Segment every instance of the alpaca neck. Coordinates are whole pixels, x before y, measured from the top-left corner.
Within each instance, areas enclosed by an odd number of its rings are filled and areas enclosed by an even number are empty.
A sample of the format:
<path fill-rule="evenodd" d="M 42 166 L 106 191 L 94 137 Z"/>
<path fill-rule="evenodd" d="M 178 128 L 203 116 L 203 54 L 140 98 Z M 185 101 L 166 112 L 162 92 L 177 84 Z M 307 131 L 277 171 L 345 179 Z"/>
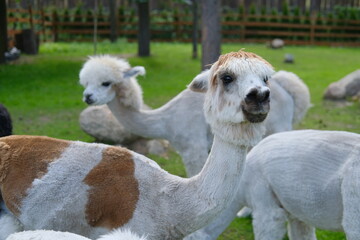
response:
<path fill-rule="evenodd" d="M 176 223 L 177 228 L 181 233 L 189 234 L 189 232 L 182 232 L 182 229 L 189 229 L 196 230 L 206 225 L 220 213 L 234 197 L 237 191 L 242 170 L 247 151 L 247 146 L 241 145 L 236 145 L 225 140 L 215 135 L 212 148 L 205 165 L 199 174 L 187 180 L 183 186 L 178 192 L 179 196 L 176 196 L 175 199 L 181 199 L 182 204 L 181 214 L 185 217 Z"/>
<path fill-rule="evenodd" d="M 163 120 L 161 115 L 157 114 L 157 110 L 141 110 L 142 102 L 140 106 L 127 105 L 123 102 L 121 97 L 117 95 L 114 99 L 107 104 L 109 108 L 117 120 L 127 129 L 134 134 L 144 137 L 153 138 L 162 138 L 163 134 Z"/>

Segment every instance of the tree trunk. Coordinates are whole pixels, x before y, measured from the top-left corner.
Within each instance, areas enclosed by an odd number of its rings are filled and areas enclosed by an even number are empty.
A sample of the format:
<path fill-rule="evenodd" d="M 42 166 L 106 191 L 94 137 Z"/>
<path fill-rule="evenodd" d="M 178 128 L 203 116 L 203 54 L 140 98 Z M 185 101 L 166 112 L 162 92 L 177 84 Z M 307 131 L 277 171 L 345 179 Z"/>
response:
<path fill-rule="evenodd" d="M 7 27 L 7 17 L 6 0 L 0 0 L 0 43 L 0 64 L 4 64 L 6 61 L 5 62 L 5 57 L 4 55 L 7 50 L 8 46 Z"/>
<path fill-rule="evenodd" d="M 221 47 L 220 49 L 221 39 L 221 34 L 220 11 L 221 7 L 220 0 L 202 0 L 202 69 L 208 68 L 210 64 L 214 63 L 217 60 L 221 53 Z"/>
<path fill-rule="evenodd" d="M 142 57 L 146 56 L 150 56 L 150 27 L 149 6 L 149 1 L 139 1 L 138 4 L 139 27 L 138 32 L 138 55 Z"/>
<path fill-rule="evenodd" d="M 322 0 L 311 0 L 310 10 L 311 14 L 318 13 L 320 11 L 321 1 Z"/>
<path fill-rule="evenodd" d="M 304 0 L 297 0 L 297 4 L 299 8 L 301 13 L 305 13 L 306 9 L 306 1 Z"/>
<path fill-rule="evenodd" d="M 198 5 L 197 0 L 192 0 L 192 4 L 193 4 L 192 8 L 193 14 L 193 29 L 192 42 L 193 46 L 192 57 L 193 59 L 197 59 L 198 57 L 198 52 L 197 48 L 198 44 Z"/>
<path fill-rule="evenodd" d="M 278 12 L 282 12 L 283 8 L 282 9 L 283 0 L 278 0 L 277 5 Z"/>
<path fill-rule="evenodd" d="M 245 0 L 245 4 L 244 9 L 245 7 L 245 12 L 248 13 L 250 12 L 251 2 L 253 1 L 249 0 Z"/>
<path fill-rule="evenodd" d="M 115 42 L 116 41 L 118 36 L 117 29 L 117 12 L 116 0 L 109 0 L 110 19 L 110 40 L 111 42 Z"/>

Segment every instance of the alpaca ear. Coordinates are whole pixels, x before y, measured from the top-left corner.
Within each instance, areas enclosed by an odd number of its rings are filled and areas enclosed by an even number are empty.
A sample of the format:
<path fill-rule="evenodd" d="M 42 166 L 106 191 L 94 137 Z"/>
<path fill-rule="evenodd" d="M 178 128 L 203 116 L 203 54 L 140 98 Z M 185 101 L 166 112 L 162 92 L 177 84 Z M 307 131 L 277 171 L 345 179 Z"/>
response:
<path fill-rule="evenodd" d="M 205 92 L 208 90 L 208 86 L 209 70 L 206 70 L 196 76 L 193 80 L 188 86 L 189 89 L 195 92 Z"/>
<path fill-rule="evenodd" d="M 136 66 L 124 72 L 124 78 L 128 78 L 135 77 L 139 75 L 145 75 L 146 71 L 145 73 L 145 68 L 141 66 Z"/>

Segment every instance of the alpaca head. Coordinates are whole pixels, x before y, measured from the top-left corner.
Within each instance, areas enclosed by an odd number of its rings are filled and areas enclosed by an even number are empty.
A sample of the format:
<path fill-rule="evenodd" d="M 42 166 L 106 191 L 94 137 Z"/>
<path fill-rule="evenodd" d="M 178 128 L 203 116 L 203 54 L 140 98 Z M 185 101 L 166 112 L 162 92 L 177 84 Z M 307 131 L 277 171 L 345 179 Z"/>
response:
<path fill-rule="evenodd" d="M 273 67 L 266 61 L 255 54 L 240 50 L 239 52 L 233 52 L 220 56 L 217 62 L 214 63 L 210 69 L 198 75 L 189 86 L 190 90 L 201 92 L 206 92 L 204 107 L 205 115 L 207 120 L 211 126 L 214 133 L 220 137 L 236 144 L 249 145 L 255 145 L 262 137 L 265 131 L 263 121 L 266 117 L 270 109 L 270 91 L 268 87 L 268 80 L 274 72 Z"/>
<path fill-rule="evenodd" d="M 142 104 L 142 91 L 136 80 L 136 75 L 145 75 L 145 69 L 141 66 L 131 67 L 128 62 L 122 59 L 106 55 L 89 57 L 82 68 L 79 75 L 80 83 L 85 89 L 83 93 L 83 101 L 90 105 L 99 105 L 106 104 L 113 100 L 116 96 L 125 106 L 130 106 L 136 108 L 140 108 Z"/>

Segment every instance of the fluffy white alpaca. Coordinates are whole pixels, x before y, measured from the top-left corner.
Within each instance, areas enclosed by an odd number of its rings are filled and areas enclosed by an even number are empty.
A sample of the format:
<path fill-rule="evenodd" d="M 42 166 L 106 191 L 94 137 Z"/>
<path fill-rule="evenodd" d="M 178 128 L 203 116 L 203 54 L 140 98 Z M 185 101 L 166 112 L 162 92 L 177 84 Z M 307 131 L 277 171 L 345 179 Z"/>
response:
<path fill-rule="evenodd" d="M 298 123 L 304 116 L 307 110 L 310 106 L 310 102 L 309 91 L 305 84 L 293 73 L 284 71 L 276 72 L 269 81 L 270 82 L 271 96 L 271 108 L 267 118 L 264 122 L 266 127 L 266 135 L 269 135 L 278 132 L 291 130 L 293 124 Z M 234 201 L 229 203 L 226 209 L 220 213 L 216 219 L 215 219 L 205 227 L 193 233 L 185 238 L 187 240 L 215 240 L 229 225 L 235 217 L 237 212 L 239 211 L 239 199 L 234 199 Z M 206 80 L 208 73 L 205 71 L 197 76 L 194 80 L 196 86 L 200 89 L 207 89 Z M 251 209 L 245 206 L 239 213 L 243 217 L 251 214 Z"/>
<path fill-rule="evenodd" d="M 90 240 L 90 239 L 73 233 L 65 232 L 61 232 L 49 230 L 36 230 L 32 231 L 25 231 L 11 234 L 6 240 Z M 111 232 L 107 234 L 103 235 L 96 240 L 146 240 L 146 237 L 140 237 L 132 232 L 128 229 L 123 230 L 119 229 Z"/>
<path fill-rule="evenodd" d="M 105 55 L 90 58 L 84 65 L 80 72 L 80 83 L 85 87 L 83 100 L 89 104 L 107 104 L 114 116 L 131 132 L 142 137 L 167 139 L 182 157 L 188 176 L 193 176 L 200 172 L 205 162 L 212 143 L 213 136 L 203 114 L 204 94 L 185 90 L 160 108 L 153 110 L 145 110 L 141 109 L 143 101 L 141 88 L 134 77 L 145 73 L 144 67 L 131 67 L 125 60 Z M 305 114 L 310 104 L 310 100 L 308 88 L 295 74 L 283 71 L 279 71 L 270 79 L 271 99 L 271 109 L 269 115 L 265 121 L 267 135 L 277 132 L 291 130 L 293 123 L 297 123 Z M 207 79 L 211 71 L 205 71 L 197 76 L 195 80 Z"/>
<path fill-rule="evenodd" d="M 360 240 L 360 209 L 359 205 L 360 191 L 360 134 L 338 131 L 300 130 L 275 134 L 268 137 L 263 140 L 249 152 L 242 177 L 238 199 L 240 199 L 238 207 L 246 205 L 253 209 L 253 225 L 256 240 L 282 240 L 286 232 L 285 222 L 288 222 L 288 234 L 290 240 L 316 240 L 315 228 L 339 231 L 344 231 L 348 240 Z"/>
<path fill-rule="evenodd" d="M 95 238 L 115 228 L 130 228 L 134 233 L 147 236 L 150 240 L 167 239 L 179 239 L 204 226 L 221 212 L 234 197 L 237 189 L 248 147 L 256 144 L 262 137 L 265 131 L 263 121 L 266 117 L 270 107 L 267 80 L 273 72 L 272 66 L 260 57 L 252 53 L 241 51 L 220 56 L 218 61 L 211 67 L 208 88 L 205 98 L 204 110 L 207 121 L 214 131 L 214 140 L 212 148 L 204 167 L 198 175 L 187 179 L 172 175 L 163 170 L 153 161 L 141 155 L 123 148 L 101 144 L 76 142 L 37 136 L 13 136 L 0 138 L 0 186 L 2 198 L 7 208 L 26 230 L 49 229 L 56 231 L 64 231 L 76 233 L 86 237 Z M 3 239 L 7 237 L 1 234 L 4 230 L 0 225 L 0 235 Z"/>

